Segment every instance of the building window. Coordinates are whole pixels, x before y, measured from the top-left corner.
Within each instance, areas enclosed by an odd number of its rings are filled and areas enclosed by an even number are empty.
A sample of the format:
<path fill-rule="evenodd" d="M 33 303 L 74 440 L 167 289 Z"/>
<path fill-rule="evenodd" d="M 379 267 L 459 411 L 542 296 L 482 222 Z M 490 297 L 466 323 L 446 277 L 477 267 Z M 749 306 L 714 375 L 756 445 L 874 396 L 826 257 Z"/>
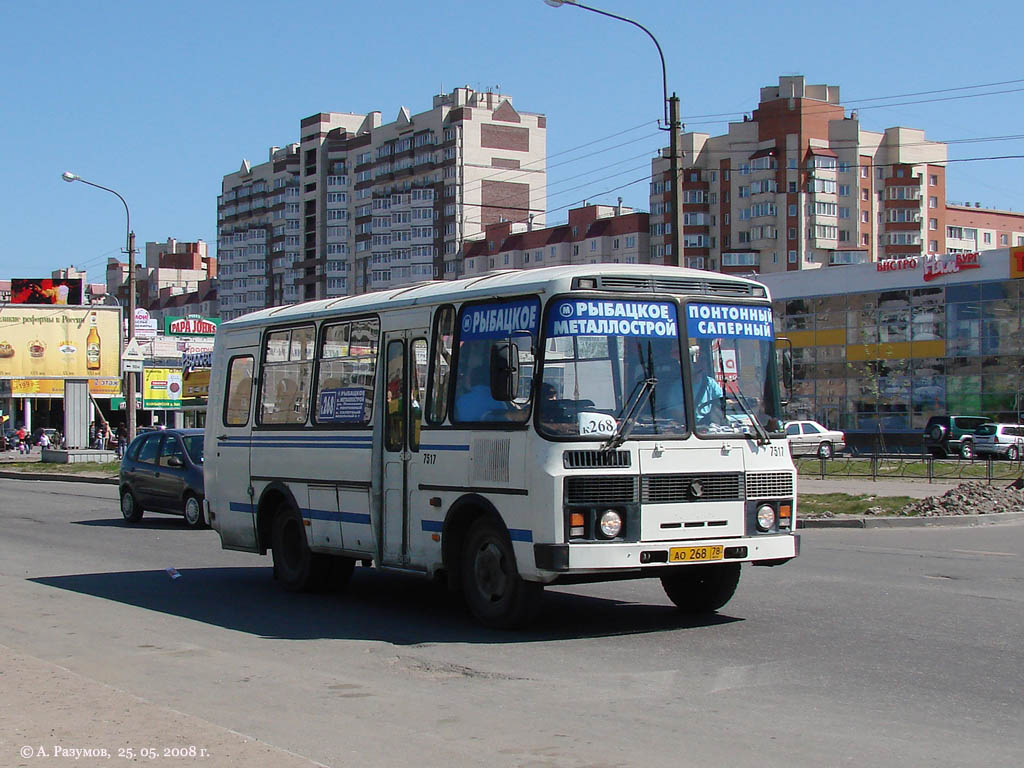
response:
<path fill-rule="evenodd" d="M 931 195 L 928 199 L 928 207 L 931 209 L 936 209 L 938 206 L 937 201 L 937 197 Z"/>
<path fill-rule="evenodd" d="M 861 197 L 862 201 L 870 201 L 870 191 L 866 188 L 861 188 Z"/>
<path fill-rule="evenodd" d="M 868 178 L 869 176 L 869 166 L 861 166 L 861 175 L 860 173 L 861 178 Z"/>
<path fill-rule="evenodd" d="M 1001 234 L 999 237 L 999 242 L 1001 246 L 1009 246 L 1009 236 L 1006 234 Z"/>
<path fill-rule="evenodd" d="M 935 232 L 938 228 L 938 224 L 937 219 L 933 218 L 929 218 L 928 222 L 929 222 L 928 229 Z"/>
<path fill-rule="evenodd" d="M 929 174 L 929 186 L 938 186 L 938 176 L 935 174 Z"/>
<path fill-rule="evenodd" d="M 937 253 L 938 249 L 938 242 L 935 240 L 929 240 L 929 244 L 928 248 L 930 253 Z"/>
<path fill-rule="evenodd" d="M 790 204 L 788 207 L 788 216 L 793 217 L 797 215 L 797 204 Z"/>
<path fill-rule="evenodd" d="M 797 262 L 797 250 L 789 250 L 788 255 L 788 262 L 792 264 Z"/>

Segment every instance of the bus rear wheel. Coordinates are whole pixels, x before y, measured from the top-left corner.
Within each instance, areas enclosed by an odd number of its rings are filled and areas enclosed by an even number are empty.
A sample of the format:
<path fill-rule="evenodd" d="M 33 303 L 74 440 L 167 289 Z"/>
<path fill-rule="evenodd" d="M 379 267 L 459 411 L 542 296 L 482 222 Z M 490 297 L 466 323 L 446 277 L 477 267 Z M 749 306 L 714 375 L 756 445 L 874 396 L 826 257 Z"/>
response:
<path fill-rule="evenodd" d="M 353 573 L 355 561 L 351 558 L 311 552 L 307 543 L 304 523 L 300 513 L 291 504 L 285 503 L 279 509 L 273 521 L 271 544 L 275 578 L 287 591 L 296 592 L 330 590 L 341 591 L 346 587 Z"/>
<path fill-rule="evenodd" d="M 732 597 L 737 587 L 740 576 L 740 563 L 727 563 L 676 567 L 661 577 L 663 587 L 668 597 L 681 611 L 692 614 L 711 613 L 724 606 Z"/>
<path fill-rule="evenodd" d="M 484 625 L 492 628 L 511 629 L 523 627 L 534 619 L 539 609 L 543 591 L 542 584 L 524 581 L 519 575 L 511 542 L 503 526 L 491 517 L 482 517 L 474 522 L 467 533 L 462 553 L 461 572 L 462 591 L 468 607 L 473 616 Z"/>

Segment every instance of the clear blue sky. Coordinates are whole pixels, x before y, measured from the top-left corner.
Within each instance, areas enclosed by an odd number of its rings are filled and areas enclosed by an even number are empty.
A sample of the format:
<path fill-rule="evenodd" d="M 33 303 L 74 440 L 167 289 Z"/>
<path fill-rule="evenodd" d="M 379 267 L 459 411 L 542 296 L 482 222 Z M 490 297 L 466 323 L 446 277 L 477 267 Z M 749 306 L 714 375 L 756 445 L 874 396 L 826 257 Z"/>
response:
<path fill-rule="evenodd" d="M 365 112 L 378 109 L 389 122 L 404 104 L 414 113 L 431 108 L 431 95 L 458 85 L 499 86 L 520 110 L 547 114 L 550 224 L 565 219 L 565 207 L 584 198 L 648 209 L 647 182 L 604 193 L 648 174 L 650 157 L 665 139 L 653 122 L 663 114 L 660 70 L 655 48 L 642 32 L 628 25 L 571 7 L 551 8 L 539 0 L 395 0 L 391 2 L 183 0 L 170 3 L 58 0 L 45 3 L 0 1 L 5 38 L 0 54 L 4 75 L 0 92 L 3 183 L 0 192 L 0 277 L 44 275 L 67 264 L 88 268 L 92 281 L 102 281 L 107 256 L 119 256 L 125 233 L 124 208 L 108 193 L 59 179 L 65 169 L 117 190 L 128 200 L 139 244 L 168 239 L 216 241 L 216 200 L 223 174 L 235 171 L 243 159 L 264 163 L 269 146 L 298 141 L 300 119 L 322 111 Z M 593 5 L 639 20 L 656 34 L 667 60 L 669 89 L 678 92 L 687 129 L 724 133 L 727 118 L 698 116 L 730 112 L 736 120 L 756 106 L 760 86 L 776 84 L 779 74 L 804 74 L 809 82 L 840 85 L 843 104 L 859 107 L 863 127 L 874 131 L 897 125 L 923 128 L 932 140 L 961 140 L 1024 135 L 1024 82 L 887 100 L 861 100 L 1024 79 L 1014 35 L 1024 17 L 1019 1 L 998 0 L 977 4 L 862 0 L 824 9 L 819 1 L 692 3 L 678 0 L 594 0 Z M 1024 210 L 1021 160 L 951 163 L 948 173 L 948 197 L 1005 209 Z M 952 143 L 950 159 L 1024 154 L 1024 139 Z M 1013 91 L 996 95 L 884 107 L 878 105 L 973 94 L 983 91 Z"/>

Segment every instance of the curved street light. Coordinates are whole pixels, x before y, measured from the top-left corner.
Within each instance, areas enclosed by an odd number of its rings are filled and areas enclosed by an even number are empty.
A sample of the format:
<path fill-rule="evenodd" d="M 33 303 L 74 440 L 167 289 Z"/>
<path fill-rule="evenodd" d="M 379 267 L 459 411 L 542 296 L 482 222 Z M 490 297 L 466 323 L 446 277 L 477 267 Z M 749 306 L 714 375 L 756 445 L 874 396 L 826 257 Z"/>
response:
<path fill-rule="evenodd" d="M 128 312 L 128 340 L 134 339 L 135 310 L 136 306 L 135 273 L 135 236 L 131 228 L 129 207 L 123 196 L 113 189 L 84 179 L 68 170 L 62 174 L 62 179 L 68 183 L 79 182 L 108 192 L 116 196 L 123 203 L 126 214 L 126 246 L 125 251 L 128 255 L 129 267 L 128 284 L 129 301 Z M 136 431 L 135 394 L 135 374 L 128 373 L 125 402 L 126 422 L 129 442 L 135 438 Z"/>
<path fill-rule="evenodd" d="M 668 95 L 666 65 L 662 49 L 652 32 L 635 20 L 584 4 L 575 0 L 543 0 L 547 5 L 556 8 L 566 5 L 582 9 L 635 26 L 644 32 L 655 45 L 660 59 L 663 88 L 664 114 L 664 125 L 659 125 L 659 128 L 670 132 L 670 176 L 672 180 L 671 198 L 672 218 L 671 216 L 672 230 L 670 241 L 672 252 L 671 260 L 677 266 L 682 263 L 681 217 L 679 186 L 681 176 L 680 161 L 680 145 L 681 121 L 679 111 L 679 100 L 676 94 Z"/>

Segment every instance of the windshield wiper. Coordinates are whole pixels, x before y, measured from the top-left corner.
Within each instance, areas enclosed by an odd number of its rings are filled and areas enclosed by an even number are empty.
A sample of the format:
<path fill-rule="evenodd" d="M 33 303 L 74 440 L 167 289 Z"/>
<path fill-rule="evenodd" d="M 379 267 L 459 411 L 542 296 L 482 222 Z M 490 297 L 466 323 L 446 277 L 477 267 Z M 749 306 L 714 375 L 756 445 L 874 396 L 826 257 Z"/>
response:
<path fill-rule="evenodd" d="M 739 386 L 738 382 L 733 382 L 735 388 L 736 400 L 752 424 L 757 436 L 757 443 L 760 445 L 768 445 L 772 441 L 768 433 L 760 423 L 747 403 L 746 398 Z"/>
<path fill-rule="evenodd" d="M 603 445 L 600 450 L 604 452 L 615 450 L 627 439 L 635 424 L 639 412 L 648 398 L 653 392 L 657 384 L 657 378 L 650 377 L 638 382 L 622 410 L 615 431 Z"/>

